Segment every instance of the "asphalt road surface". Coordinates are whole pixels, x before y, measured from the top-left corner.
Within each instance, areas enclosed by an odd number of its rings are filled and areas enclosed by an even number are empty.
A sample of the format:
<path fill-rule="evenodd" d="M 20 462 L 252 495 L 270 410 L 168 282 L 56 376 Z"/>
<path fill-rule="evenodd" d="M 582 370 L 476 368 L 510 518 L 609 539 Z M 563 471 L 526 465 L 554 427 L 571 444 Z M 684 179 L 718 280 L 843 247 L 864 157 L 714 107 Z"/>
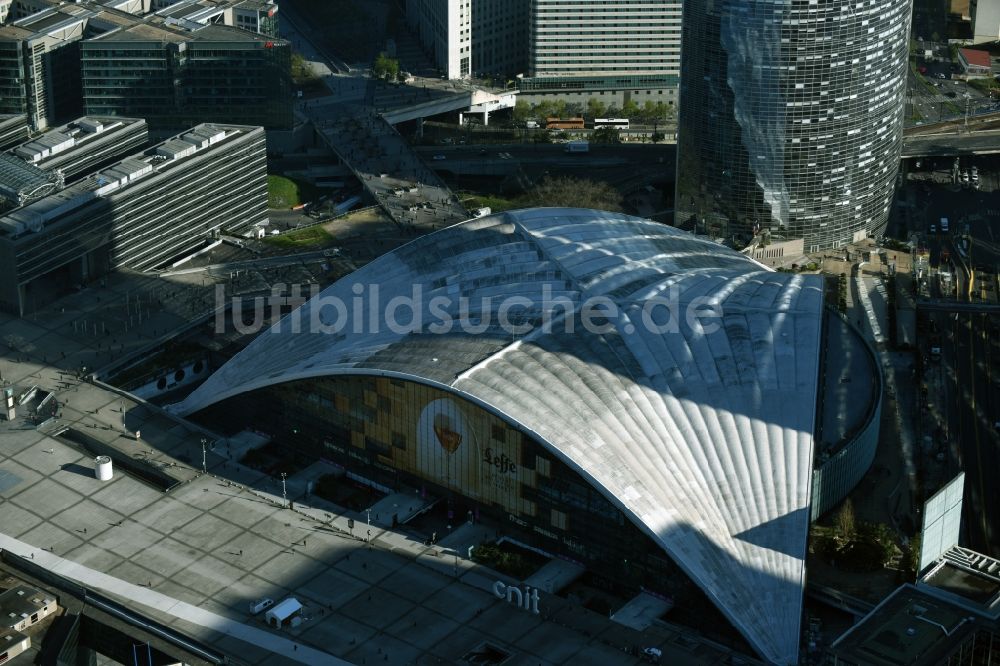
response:
<path fill-rule="evenodd" d="M 943 361 L 946 365 L 945 377 L 949 438 L 957 441 L 966 475 L 963 522 L 966 545 L 977 551 L 996 557 L 1000 555 L 1000 436 L 995 425 L 1000 418 L 1000 331 L 997 317 L 978 312 L 934 313 L 944 333 Z"/>

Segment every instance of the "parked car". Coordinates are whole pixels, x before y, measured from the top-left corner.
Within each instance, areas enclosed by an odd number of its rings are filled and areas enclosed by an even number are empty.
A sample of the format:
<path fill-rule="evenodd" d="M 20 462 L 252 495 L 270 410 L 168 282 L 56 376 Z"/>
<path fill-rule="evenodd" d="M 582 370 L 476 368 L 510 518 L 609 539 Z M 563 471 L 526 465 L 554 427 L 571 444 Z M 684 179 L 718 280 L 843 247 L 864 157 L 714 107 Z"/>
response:
<path fill-rule="evenodd" d="M 275 604 L 271 598 L 261 598 L 250 602 L 250 611 L 251 615 L 256 615 L 266 610 Z"/>

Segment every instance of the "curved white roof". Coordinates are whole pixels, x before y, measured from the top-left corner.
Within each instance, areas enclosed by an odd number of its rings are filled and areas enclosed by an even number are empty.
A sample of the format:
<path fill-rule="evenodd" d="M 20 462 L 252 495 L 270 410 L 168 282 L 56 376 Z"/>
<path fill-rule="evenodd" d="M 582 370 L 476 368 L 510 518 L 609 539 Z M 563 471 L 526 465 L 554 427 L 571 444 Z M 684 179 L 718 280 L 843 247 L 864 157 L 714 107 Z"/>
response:
<path fill-rule="evenodd" d="M 527 209 L 472 220 L 423 237 L 376 260 L 331 287 L 257 339 L 174 408 L 185 414 L 249 390 L 296 379 L 335 374 L 390 374 L 446 388 L 516 423 L 585 477 L 668 552 L 767 660 L 784 664 L 796 663 L 803 590 L 824 291 L 820 277 L 772 272 L 746 257 L 710 242 L 648 220 L 584 209 Z M 681 324 L 677 332 L 644 326 L 642 313 L 657 298 L 673 299 L 681 313 L 695 298 L 722 311 L 715 331 Z M 420 320 L 408 330 L 387 327 L 385 313 L 393 296 L 412 295 L 421 291 Z M 446 313 L 459 320 L 460 296 L 472 303 L 468 324 L 493 316 L 494 322 L 482 332 L 434 332 Z M 582 309 L 599 296 L 619 309 L 604 332 L 585 331 Z M 502 298 L 517 296 L 512 321 L 534 323 L 531 333 L 513 334 L 495 324 Z M 568 333 L 565 320 L 545 330 L 539 324 L 545 301 L 563 299 L 554 312 L 569 312 L 575 328 Z M 348 325 L 333 333 L 313 330 L 318 323 L 332 326 L 339 313 Z M 363 298 L 364 323 L 352 318 L 354 301 Z M 654 310 L 650 324 L 662 324 L 665 304 Z M 411 323 L 405 307 L 397 311 L 404 324 Z M 479 312 L 478 305 L 487 295 L 494 299 Z M 381 307 L 372 307 L 376 284 Z"/>

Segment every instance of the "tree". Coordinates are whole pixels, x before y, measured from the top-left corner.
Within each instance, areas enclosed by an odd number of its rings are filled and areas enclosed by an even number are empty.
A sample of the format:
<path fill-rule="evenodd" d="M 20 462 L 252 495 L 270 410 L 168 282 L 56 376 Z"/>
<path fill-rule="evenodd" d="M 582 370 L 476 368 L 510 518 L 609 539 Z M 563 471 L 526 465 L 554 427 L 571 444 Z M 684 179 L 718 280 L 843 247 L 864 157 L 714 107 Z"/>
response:
<path fill-rule="evenodd" d="M 607 144 L 614 143 L 620 143 L 620 132 L 617 128 L 611 127 L 601 127 L 591 132 L 591 140 L 595 143 L 603 143 Z"/>
<path fill-rule="evenodd" d="M 526 100 L 518 99 L 515 104 L 512 114 L 513 121 L 518 124 L 522 124 L 530 117 L 531 109 L 530 105 Z"/>
<path fill-rule="evenodd" d="M 538 185 L 517 200 L 520 206 L 528 207 L 547 206 L 562 207 L 581 207 L 618 212 L 622 212 L 622 195 L 615 189 L 606 183 L 564 176 L 546 178 Z"/>
<path fill-rule="evenodd" d="M 855 516 L 851 500 L 849 498 L 845 500 L 836 516 L 836 528 L 838 537 L 845 541 L 850 541 L 856 536 L 856 529 Z"/>
<path fill-rule="evenodd" d="M 654 144 L 663 141 L 665 137 L 663 133 L 656 131 L 651 136 L 651 140 Z"/>
<path fill-rule="evenodd" d="M 657 113 L 657 104 L 651 100 L 647 100 L 643 105 L 641 110 L 639 116 L 644 122 L 652 122 L 661 119 L 662 115 Z"/>
<path fill-rule="evenodd" d="M 587 110 L 589 115 L 593 118 L 604 117 L 607 109 L 606 104 L 595 98 L 590 98 L 587 103 Z"/>
<path fill-rule="evenodd" d="M 543 143 L 548 144 L 552 143 L 552 132 L 548 130 L 541 131 L 543 132 L 534 133 L 533 138 L 534 143 Z"/>
<path fill-rule="evenodd" d="M 293 53 L 290 60 L 291 75 L 293 83 L 300 86 L 308 85 L 316 82 L 318 78 L 310 63 L 299 53 Z"/>
<path fill-rule="evenodd" d="M 920 558 L 921 536 L 922 535 L 918 534 L 909 541 L 907 557 L 907 567 L 914 577 L 919 571 Z"/>
<path fill-rule="evenodd" d="M 629 118 L 634 118 L 638 116 L 640 112 L 640 108 L 637 103 L 636 103 L 630 99 L 623 104 L 621 111 L 622 117 Z"/>
<path fill-rule="evenodd" d="M 565 108 L 565 112 L 567 115 L 567 117 L 579 117 L 583 115 L 583 106 L 579 103 L 575 102 L 571 102 L 566 104 Z"/>
<path fill-rule="evenodd" d="M 552 100 L 543 100 L 534 106 L 534 115 L 541 119 L 556 116 L 555 106 Z"/>
<path fill-rule="evenodd" d="M 399 74 L 399 64 L 398 60 L 392 59 L 384 52 L 380 52 L 376 58 L 372 69 L 373 77 L 388 81 L 397 81 Z"/>

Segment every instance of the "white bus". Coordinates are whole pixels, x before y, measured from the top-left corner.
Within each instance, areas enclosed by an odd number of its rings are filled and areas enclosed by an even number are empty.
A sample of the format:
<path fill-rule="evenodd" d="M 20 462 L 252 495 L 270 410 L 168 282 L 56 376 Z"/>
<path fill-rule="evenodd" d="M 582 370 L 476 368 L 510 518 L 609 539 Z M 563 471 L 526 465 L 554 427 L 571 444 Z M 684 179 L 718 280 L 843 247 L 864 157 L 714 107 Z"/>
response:
<path fill-rule="evenodd" d="M 616 129 L 625 130 L 629 130 L 629 119 L 625 118 L 596 118 L 594 121 L 594 129 L 599 129 L 603 127 L 610 127 Z"/>

